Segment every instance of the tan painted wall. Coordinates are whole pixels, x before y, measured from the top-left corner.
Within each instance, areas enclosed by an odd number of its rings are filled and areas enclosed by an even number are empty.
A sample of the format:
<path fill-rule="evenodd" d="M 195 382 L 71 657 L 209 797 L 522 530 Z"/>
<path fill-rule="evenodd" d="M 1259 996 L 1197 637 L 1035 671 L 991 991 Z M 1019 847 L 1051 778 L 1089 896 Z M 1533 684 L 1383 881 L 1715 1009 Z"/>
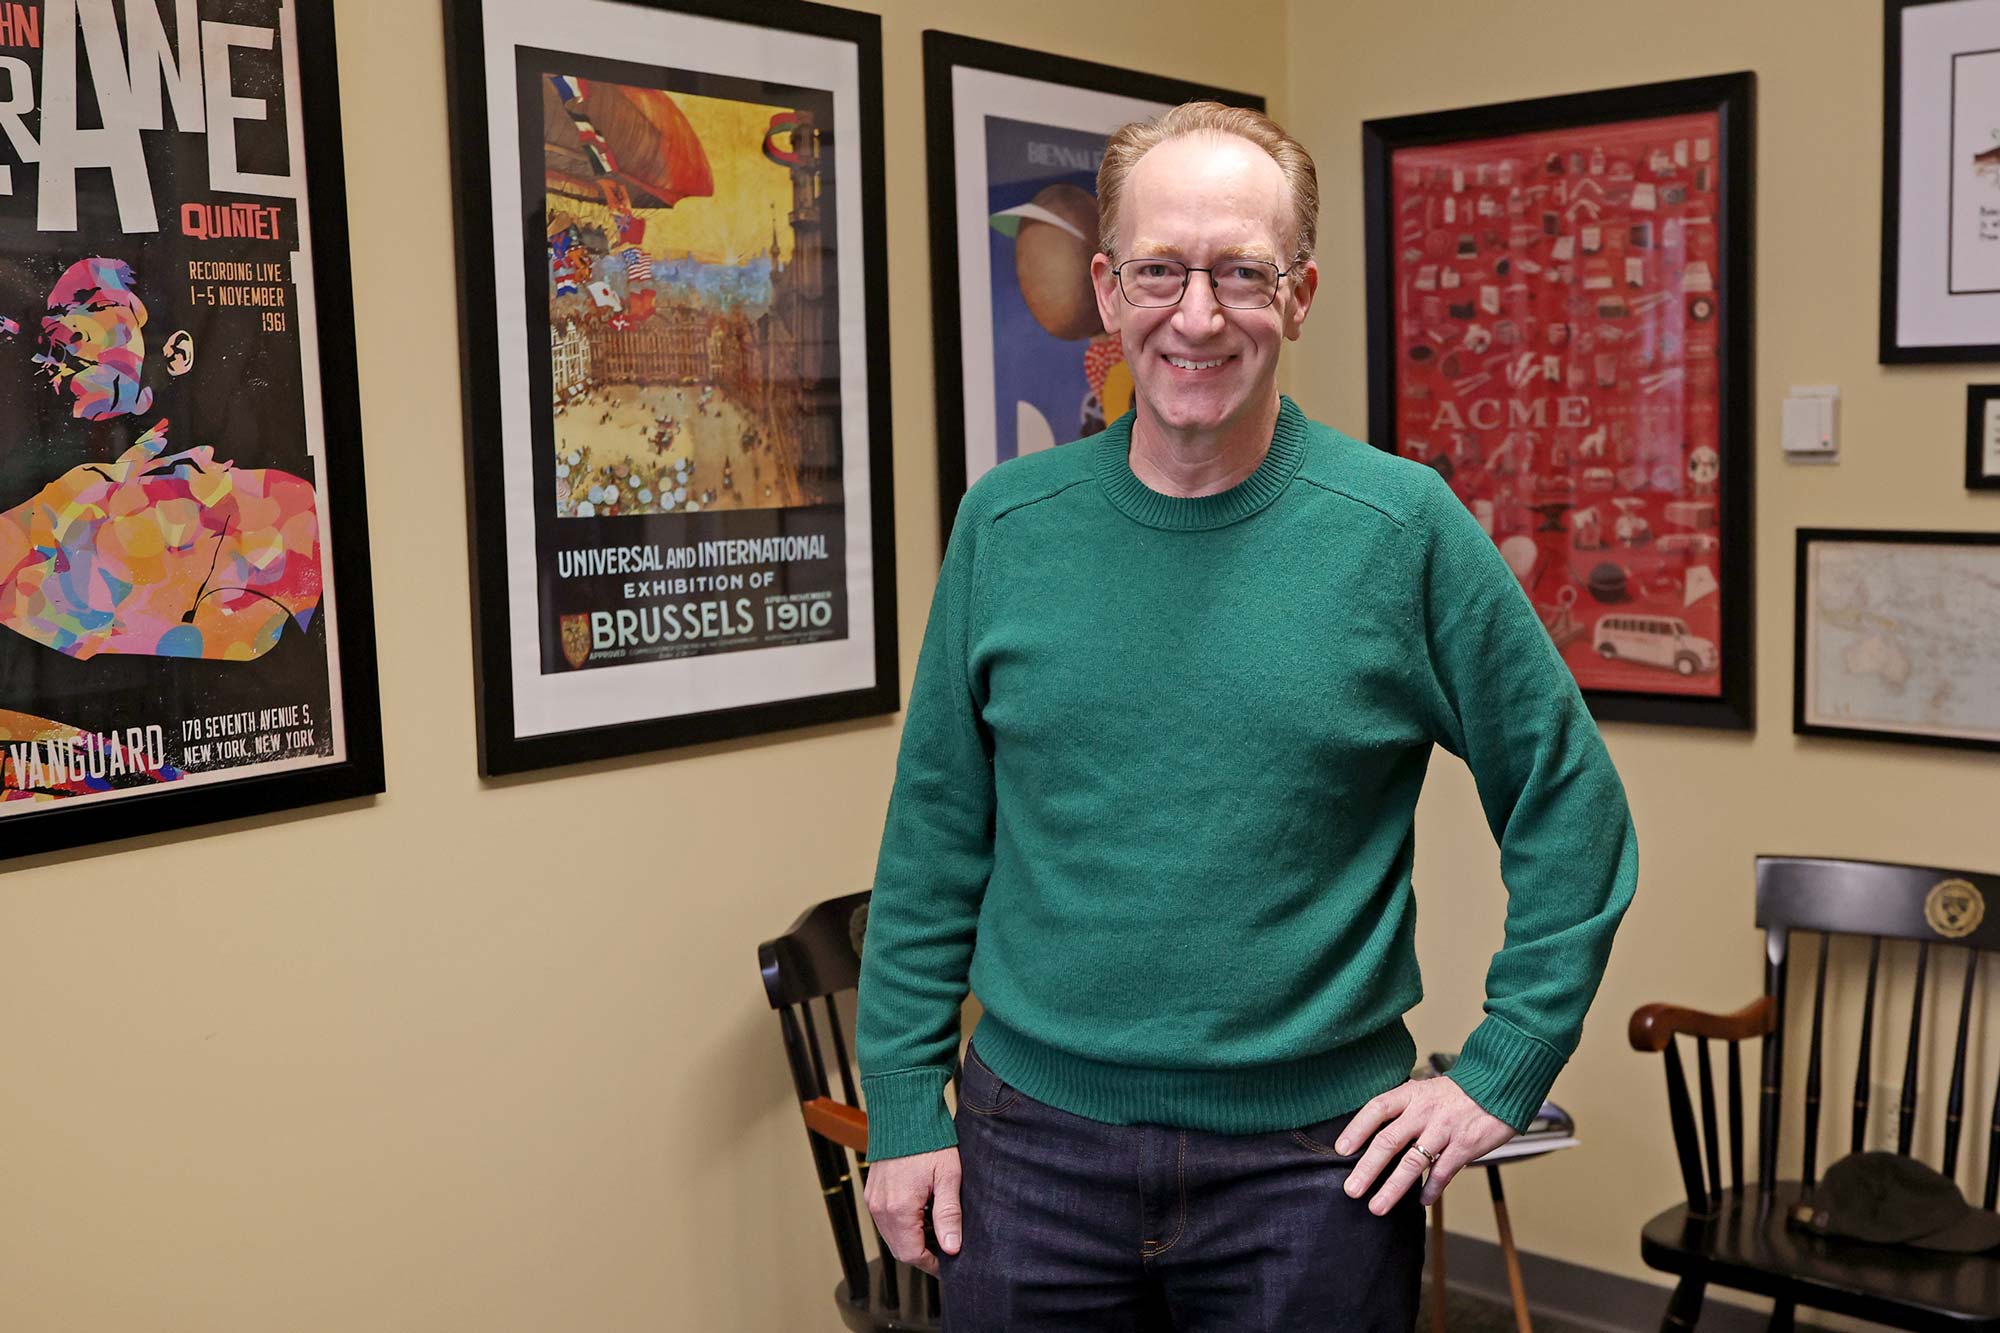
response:
<path fill-rule="evenodd" d="M 0 1328 L 113 1330 L 487 1330 L 826 1327 L 834 1265 L 771 1021 L 751 972 L 752 947 L 810 901 L 867 883 L 898 730 L 892 719 L 487 785 L 475 778 L 440 21 L 432 3 L 339 0 L 350 201 L 390 790 L 380 801 L 8 867 L 0 894 Z M 1288 379 L 1310 411 L 1357 431 L 1364 428 L 1358 122 L 1368 116 L 1744 68 L 1760 72 L 1758 735 L 1738 737 L 1623 726 L 1607 730 L 1638 813 L 1646 877 L 1579 1056 L 1559 1086 L 1588 1144 L 1509 1178 L 1520 1242 L 1564 1259 L 1635 1275 L 1638 1224 L 1676 1193 L 1657 1064 L 1624 1049 L 1624 1017 L 1650 998 L 1732 1007 L 1756 992 L 1760 949 L 1749 923 L 1749 857 L 1758 850 L 1806 850 L 1992 868 L 1998 775 L 1990 759 L 1920 749 L 1800 742 L 1789 734 L 1791 530 L 1800 524 L 1995 527 L 2000 511 L 1959 488 L 1960 386 L 1980 372 L 1874 364 L 1880 12 L 1871 2 L 1688 3 L 1669 24 L 1602 2 L 1200 5 L 1189 0 L 917 4 L 885 4 L 893 368 L 904 677 L 912 669 L 937 555 L 919 33 L 929 26 L 1265 91 L 1319 158 L 1327 195 L 1322 302 Z M 1501 938 L 1495 858 L 1463 769 L 1441 758 L 1421 814 L 1422 948 L 1430 997 L 1412 1020 L 1424 1046 L 1454 1046 L 1476 1019 L 1484 963 Z M 1846 458 L 1833 470 L 1789 469 L 1775 454 L 1777 401 L 1787 383 L 1841 383 Z M 1453 1229 L 1493 1236 L 1481 1185 L 1453 1192 Z"/>
<path fill-rule="evenodd" d="M 777 1038 L 754 968 L 754 946 L 813 901 L 869 882 L 900 725 L 894 718 L 492 784 L 476 779 L 442 31 L 438 0 L 338 0 L 343 106 L 390 792 L 374 802 L 9 866 L 0 875 L 0 1329 L 199 1333 L 830 1328 L 837 1269 Z M 897 1 L 884 18 L 902 665 L 912 671 L 937 559 L 920 31 L 929 26 L 1279 94 L 1284 76 L 1281 0 L 1214 6 L 1187 0 L 986 3 Z"/>
<path fill-rule="evenodd" d="M 1627 1048 L 1624 1022 L 1639 1003 L 1670 999 L 1707 1008 L 1734 1008 L 1760 991 L 1761 939 L 1752 926 L 1751 858 L 1758 852 L 1800 852 L 2000 869 L 1993 814 L 2000 805 L 2000 768 L 1990 755 L 1796 738 L 1790 733 L 1794 530 L 1801 526 L 2000 528 L 2000 500 L 1963 490 L 1963 384 L 1995 377 L 1990 367 L 1883 368 L 1876 363 L 1882 10 L 1873 0 L 1695 0 L 1664 10 L 1590 0 L 1538 0 L 1502 6 L 1465 0 L 1411 0 L 1395 5 L 1291 5 L 1290 126 L 1317 155 L 1324 197 L 1321 303 L 1290 365 L 1291 385 L 1311 411 L 1358 434 L 1366 430 L 1360 122 L 1373 117 L 1749 69 L 1758 73 L 1756 358 L 1758 732 L 1752 737 L 1617 724 L 1604 728 L 1637 814 L 1643 878 L 1578 1054 L 1556 1092 L 1577 1115 L 1586 1147 L 1511 1172 L 1509 1201 L 1522 1246 L 1574 1262 L 1639 1276 L 1638 1228 L 1681 1189 L 1669 1145 L 1660 1061 Z M 1455 1047 L 1477 1019 L 1486 962 L 1503 937 L 1496 858 L 1465 769 L 1441 755 L 1420 811 L 1419 938 L 1429 996 L 1411 1020 L 1425 1047 Z M 1840 384 L 1843 457 L 1832 469 L 1788 466 L 1777 449 L 1779 406 L 1787 385 Z M 1482 1183 L 1449 1195 L 1451 1229 L 1495 1236 Z M 1967 1123 L 1983 1134 L 1993 1064 L 1974 1067 L 1984 1089 Z M 1955 1019 L 1959 963 L 1952 962 L 1950 1004 L 1933 1011 L 1932 1030 Z M 1879 1081 L 1900 1083 L 1900 1056 L 1877 1063 Z M 1960 1179 L 1983 1181 L 1984 1156 L 1975 1153 Z M 1890 1018 L 1900 1053 L 1907 1005 Z M 1784 1136 L 1791 1155 L 1801 1140 L 1795 1122 Z"/>

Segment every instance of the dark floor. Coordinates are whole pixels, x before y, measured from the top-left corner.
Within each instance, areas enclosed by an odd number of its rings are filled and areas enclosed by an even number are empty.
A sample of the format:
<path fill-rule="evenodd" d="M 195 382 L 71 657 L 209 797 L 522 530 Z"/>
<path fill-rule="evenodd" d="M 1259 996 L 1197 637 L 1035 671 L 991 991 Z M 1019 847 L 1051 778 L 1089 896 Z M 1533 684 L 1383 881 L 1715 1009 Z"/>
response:
<path fill-rule="evenodd" d="M 1450 1333 L 1515 1333 L 1516 1325 L 1511 1304 L 1455 1288 L 1448 1288 L 1446 1306 L 1446 1327 Z M 1538 1312 L 1532 1318 L 1534 1333 L 1601 1333 L 1612 1326 L 1576 1323 Z M 1429 1333 L 1431 1326 L 1430 1288 L 1427 1281 L 1417 1321 L 1417 1333 Z"/>

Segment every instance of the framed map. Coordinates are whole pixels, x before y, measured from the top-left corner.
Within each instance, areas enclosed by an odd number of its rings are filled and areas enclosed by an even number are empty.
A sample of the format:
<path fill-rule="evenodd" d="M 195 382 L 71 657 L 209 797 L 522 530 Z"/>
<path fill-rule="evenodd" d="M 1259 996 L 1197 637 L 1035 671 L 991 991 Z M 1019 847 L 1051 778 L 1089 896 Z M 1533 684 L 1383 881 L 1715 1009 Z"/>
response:
<path fill-rule="evenodd" d="M 2000 533 L 1800 529 L 1797 541 L 1794 719 L 1795 733 L 2000 750 L 2000 606 Z"/>

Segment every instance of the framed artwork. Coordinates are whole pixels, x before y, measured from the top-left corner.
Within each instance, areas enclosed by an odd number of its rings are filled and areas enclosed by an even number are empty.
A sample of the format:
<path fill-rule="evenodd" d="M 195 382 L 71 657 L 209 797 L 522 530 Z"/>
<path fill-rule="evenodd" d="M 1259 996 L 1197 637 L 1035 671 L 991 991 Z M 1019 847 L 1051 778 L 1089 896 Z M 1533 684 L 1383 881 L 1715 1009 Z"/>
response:
<path fill-rule="evenodd" d="M 1747 729 L 1753 725 L 1751 263 L 1754 76 L 1742 73 L 1366 122 L 1364 129 L 1370 432 L 1375 445 L 1434 466 L 1498 544 L 1599 719 Z"/>
<path fill-rule="evenodd" d="M 1883 213 L 1879 360 L 1884 363 L 2000 361 L 2000 0 L 1886 0 L 1884 48 Z"/>
<path fill-rule="evenodd" d="M 1971 489 L 2000 490 L 2000 384 L 1968 385 L 1966 428 L 1966 488 Z"/>
<path fill-rule="evenodd" d="M 125 5 L 0 5 L 0 63 L 12 77 L 0 155 L 0 638 L 0 857 L 18 856 L 381 792 L 383 779 L 332 7 L 290 0 L 130 0 Z"/>
<path fill-rule="evenodd" d="M 928 30 L 924 45 L 942 536 L 947 539 L 959 502 L 971 483 L 1000 462 L 1097 432 L 1131 406 L 1133 389 L 1118 340 L 1100 323 L 1090 278 L 1090 262 L 1098 247 L 1096 173 L 1111 131 L 1186 101 L 1207 99 L 1264 110 L 1262 97 Z"/>
<path fill-rule="evenodd" d="M 1794 733 L 1992 750 L 2000 748 L 2000 617 L 2000 532 L 1800 529 L 1796 538 Z"/>
<path fill-rule="evenodd" d="M 448 1 L 448 46 L 461 292 L 482 772 L 491 775 L 894 711 L 898 702 L 884 224 L 880 19 L 848 11 L 796 3 L 768 24 L 721 0 Z"/>

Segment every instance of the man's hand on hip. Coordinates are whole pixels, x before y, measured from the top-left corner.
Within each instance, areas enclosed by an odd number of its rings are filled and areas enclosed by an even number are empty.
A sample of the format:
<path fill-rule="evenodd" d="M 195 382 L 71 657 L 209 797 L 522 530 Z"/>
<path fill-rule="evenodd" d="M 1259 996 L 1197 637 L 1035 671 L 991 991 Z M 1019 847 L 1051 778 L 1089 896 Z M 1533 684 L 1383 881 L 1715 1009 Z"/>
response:
<path fill-rule="evenodd" d="M 872 1162 L 865 1191 L 866 1202 L 882 1238 L 896 1258 L 936 1277 L 939 1273 L 939 1260 L 925 1245 L 924 1206 L 931 1202 L 933 1226 L 941 1251 L 956 1256 L 961 1245 L 960 1158 L 956 1146 L 938 1150 Z"/>
<path fill-rule="evenodd" d="M 1424 1205 L 1434 1204 L 1461 1167 L 1515 1137 L 1515 1130 L 1483 1110 L 1448 1077 L 1409 1081 L 1370 1100 L 1357 1111 L 1335 1145 L 1341 1153 L 1352 1153 L 1373 1137 L 1360 1161 L 1351 1169 L 1345 1189 L 1350 1196 L 1361 1198 L 1394 1158 L 1394 1166 L 1369 1204 L 1372 1213 L 1384 1216 L 1428 1170 L 1430 1174 L 1420 1197 Z"/>

